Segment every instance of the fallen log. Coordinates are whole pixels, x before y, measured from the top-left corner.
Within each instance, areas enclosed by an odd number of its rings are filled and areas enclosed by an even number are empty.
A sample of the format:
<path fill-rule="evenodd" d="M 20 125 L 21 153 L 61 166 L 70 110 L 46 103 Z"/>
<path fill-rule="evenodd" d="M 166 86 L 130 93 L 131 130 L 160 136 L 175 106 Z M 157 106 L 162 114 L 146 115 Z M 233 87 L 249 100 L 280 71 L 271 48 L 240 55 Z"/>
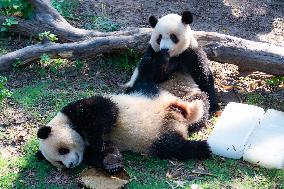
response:
<path fill-rule="evenodd" d="M 17 61 L 24 65 L 29 63 L 39 58 L 42 54 L 46 53 L 51 57 L 58 55 L 64 58 L 69 58 L 73 57 L 80 58 L 87 58 L 94 57 L 101 53 L 112 53 L 116 52 L 119 53 L 123 53 L 130 49 L 142 52 L 145 48 L 147 46 L 149 33 L 150 33 L 148 28 L 141 29 L 137 30 L 137 34 L 128 36 L 122 36 L 124 35 L 117 36 L 99 37 L 72 43 L 62 43 L 64 44 L 48 42 L 43 44 L 40 43 L 35 45 L 28 46 L 10 53 L 8 53 L 0 57 L 0 71 L 6 71 L 11 69 L 13 63 Z"/>
<path fill-rule="evenodd" d="M 110 36 L 93 38 L 73 43 L 62 43 L 64 44 L 54 43 L 40 44 L 29 46 L 14 52 L 8 53 L 0 57 L 0 71 L 4 71 L 10 69 L 12 64 L 19 59 L 24 64 L 28 63 L 40 57 L 44 52 L 52 56 L 58 55 L 63 56 L 69 54 L 68 56 L 84 58 L 93 57 L 100 53 L 124 52 L 129 49 L 142 52 L 146 48 L 152 30 L 149 28 L 137 28 L 124 31 L 119 31 Z M 204 47 L 207 54 L 210 60 L 234 64 L 245 70 L 260 71 L 276 75 L 284 75 L 284 47 L 282 47 L 266 43 L 251 41 L 214 32 L 193 31 L 200 45 Z"/>
<path fill-rule="evenodd" d="M 236 64 L 240 68 L 244 70 L 260 71 L 276 75 L 284 75 L 284 47 L 279 46 L 267 43 L 257 42 L 252 41 L 239 38 L 214 32 L 207 32 L 199 31 L 194 33 L 200 45 L 204 47 L 206 52 L 209 59 L 212 60 L 224 63 Z"/>
<path fill-rule="evenodd" d="M 12 25 L 12 26 L 8 28 L 10 33 L 13 33 L 22 35 L 27 37 L 31 37 L 38 38 L 38 34 L 48 31 L 51 33 L 56 35 L 59 40 L 59 42 L 75 42 L 87 39 L 98 37 L 116 36 L 121 35 L 133 35 L 138 32 L 139 28 L 126 28 L 128 29 L 122 31 L 104 32 L 89 30 L 80 29 L 81 32 L 76 31 L 78 32 L 75 33 L 69 30 L 65 31 L 49 25 L 45 23 L 40 22 L 36 20 L 25 20 L 17 17 L 9 16 L 0 16 L 0 25 L 5 22 L 6 19 L 11 18 L 12 18 L 18 22 L 18 24 Z"/>
<path fill-rule="evenodd" d="M 87 58 L 88 57 L 93 57 L 100 53 L 124 52 L 129 49 L 139 51 L 143 51 L 147 46 L 152 29 L 148 28 L 135 28 L 114 32 L 101 32 L 76 28 L 69 24 L 52 6 L 49 0 L 27 0 L 33 5 L 35 13 L 35 19 L 28 21 L 17 18 L 18 24 L 9 28 L 10 32 L 19 33 L 24 35 L 37 37 L 38 34 L 45 31 L 49 31 L 57 36 L 61 42 L 72 42 L 70 43 L 49 43 L 33 45 L 7 54 L 0 57 L 0 72 L 9 70 L 14 62 L 18 60 L 22 63 L 26 64 L 40 57 L 44 52 L 52 56 L 58 55 L 62 56 Z M 255 70 L 277 75 L 284 75 L 284 47 L 277 46 L 271 44 L 251 41 L 214 32 L 193 31 L 196 38 L 200 45 L 204 47 L 209 59 L 216 61 L 234 64 L 244 70 Z M 4 22 L 7 17 L 0 16 L 0 25 Z"/>

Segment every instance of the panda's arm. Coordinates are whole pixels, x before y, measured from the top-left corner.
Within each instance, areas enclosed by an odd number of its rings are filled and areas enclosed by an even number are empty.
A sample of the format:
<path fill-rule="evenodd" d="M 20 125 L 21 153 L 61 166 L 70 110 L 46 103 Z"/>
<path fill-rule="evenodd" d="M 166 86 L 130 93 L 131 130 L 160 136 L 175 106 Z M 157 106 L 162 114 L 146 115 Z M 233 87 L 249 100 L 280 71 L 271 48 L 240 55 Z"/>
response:
<path fill-rule="evenodd" d="M 155 83 L 163 81 L 170 75 L 167 68 L 169 64 L 169 55 L 160 53 L 161 52 L 155 52 L 151 46 L 150 47 L 150 44 L 145 53 L 134 72 L 131 78 L 130 87 L 131 87 L 138 83 L 151 83 L 151 82 Z"/>
<path fill-rule="evenodd" d="M 150 155 L 158 157 L 163 159 L 166 158 L 174 158 L 179 160 L 196 159 L 203 159 L 210 158 L 211 156 L 211 151 L 207 141 L 193 141 L 185 139 L 180 133 L 174 131 L 170 131 L 170 132 L 165 133 L 160 136 L 159 139 L 154 142 L 150 148 Z"/>
<path fill-rule="evenodd" d="M 93 160 L 93 165 L 100 167 L 102 166 L 103 154 L 102 155 L 103 143 L 103 137 L 104 133 L 110 132 L 115 125 L 117 120 L 118 113 L 118 109 L 115 103 L 114 103 L 108 98 L 100 96 L 94 96 L 94 97 L 82 99 L 69 104 L 63 108 L 61 112 L 68 116 L 74 126 L 74 130 L 75 130 L 89 143 L 89 147 L 85 156 L 89 156 L 89 162 Z"/>
<path fill-rule="evenodd" d="M 215 88 L 213 75 L 210 69 L 208 60 L 206 54 L 202 48 L 199 48 L 195 50 L 194 51 L 189 49 L 188 50 L 184 55 L 183 60 L 185 64 L 181 64 L 186 67 L 185 70 L 187 70 L 201 90 L 207 93 L 209 97 L 210 105 L 210 112 L 215 112 L 218 108 L 216 93 Z"/>

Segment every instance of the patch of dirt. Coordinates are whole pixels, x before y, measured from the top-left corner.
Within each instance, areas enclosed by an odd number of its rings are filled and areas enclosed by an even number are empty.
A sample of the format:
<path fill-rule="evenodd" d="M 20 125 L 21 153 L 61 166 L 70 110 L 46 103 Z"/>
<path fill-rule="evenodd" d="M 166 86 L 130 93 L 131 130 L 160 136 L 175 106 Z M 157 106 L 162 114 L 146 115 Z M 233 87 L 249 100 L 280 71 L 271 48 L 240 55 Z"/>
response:
<path fill-rule="evenodd" d="M 114 22 L 119 24 L 122 28 L 131 27 L 149 27 L 148 21 L 149 15 L 155 15 L 157 18 L 170 13 L 176 13 L 180 14 L 183 10 L 189 10 L 193 12 L 194 17 L 194 21 L 192 25 L 193 30 L 199 30 L 217 32 L 231 35 L 251 40 L 271 43 L 284 46 L 284 2 L 281 0 L 216 0 L 212 1 L 202 0 L 179 0 L 175 1 L 171 0 L 141 0 L 137 1 L 131 0 L 82 0 L 76 12 L 76 15 L 81 15 L 80 20 L 72 23 L 79 27 L 84 27 L 88 21 L 88 20 L 83 17 L 90 16 L 100 16 L 107 17 Z"/>
<path fill-rule="evenodd" d="M 71 176 L 67 173 L 63 171 L 52 171 L 50 175 L 46 178 L 46 182 L 49 184 L 55 184 L 59 185 L 57 184 L 64 186 L 68 185 L 68 184 L 73 181 L 72 180 Z"/>
<path fill-rule="evenodd" d="M 3 104 L 0 116 L 0 153 L 3 158 L 7 158 L 16 156 L 20 156 L 22 153 L 22 148 L 28 139 L 30 138 L 33 131 L 38 125 L 37 121 L 26 113 L 23 109 L 14 103 L 8 100 L 8 102 Z"/>

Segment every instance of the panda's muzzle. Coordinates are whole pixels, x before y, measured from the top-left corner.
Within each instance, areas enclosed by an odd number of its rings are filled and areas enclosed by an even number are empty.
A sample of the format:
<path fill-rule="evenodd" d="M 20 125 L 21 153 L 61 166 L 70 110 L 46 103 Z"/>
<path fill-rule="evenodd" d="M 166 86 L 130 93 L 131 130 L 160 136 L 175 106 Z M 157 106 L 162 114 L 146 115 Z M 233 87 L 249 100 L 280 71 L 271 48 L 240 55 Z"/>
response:
<path fill-rule="evenodd" d="M 169 49 L 167 48 L 163 48 L 160 50 L 161 54 L 165 54 L 165 55 L 169 54 Z"/>

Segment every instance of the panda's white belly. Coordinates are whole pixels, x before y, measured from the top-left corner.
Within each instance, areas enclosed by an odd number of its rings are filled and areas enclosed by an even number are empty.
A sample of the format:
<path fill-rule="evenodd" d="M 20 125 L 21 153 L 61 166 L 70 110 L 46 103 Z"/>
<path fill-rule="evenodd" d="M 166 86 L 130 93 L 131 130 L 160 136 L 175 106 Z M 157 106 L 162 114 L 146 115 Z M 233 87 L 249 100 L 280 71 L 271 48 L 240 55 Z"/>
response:
<path fill-rule="evenodd" d="M 160 129 L 163 124 L 164 116 L 165 118 L 166 111 L 171 102 L 175 101 L 177 99 L 168 93 L 163 92 L 160 96 L 154 99 L 147 98 L 142 96 L 138 96 L 120 95 L 112 96 L 112 100 L 117 103 L 119 110 L 119 118 L 116 127 L 111 133 L 106 136 L 106 139 L 114 142 L 121 151 L 125 151 L 129 150 L 135 152 L 143 153 L 147 154 L 149 148 L 152 143 L 159 135 Z"/>
<path fill-rule="evenodd" d="M 198 86 L 193 79 L 190 74 L 184 73 L 173 73 L 170 78 L 159 85 L 161 88 L 165 90 L 170 92 L 176 96 L 184 100 L 188 100 L 188 98 L 196 94 L 201 92 L 201 91 Z"/>

